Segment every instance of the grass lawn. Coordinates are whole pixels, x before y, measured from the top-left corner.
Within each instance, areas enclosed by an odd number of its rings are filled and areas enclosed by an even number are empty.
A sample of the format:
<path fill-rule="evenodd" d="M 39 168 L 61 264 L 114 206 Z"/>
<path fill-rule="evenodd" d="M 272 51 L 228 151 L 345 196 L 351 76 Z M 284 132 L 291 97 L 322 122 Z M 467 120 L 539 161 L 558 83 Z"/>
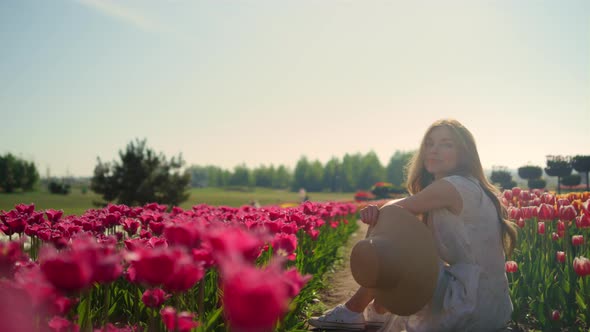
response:
<path fill-rule="evenodd" d="M 191 188 L 189 199 L 180 205 L 183 208 L 189 208 L 194 205 L 200 204 L 217 205 L 224 205 L 236 207 L 247 204 L 254 199 L 261 205 L 279 204 L 292 202 L 295 203 L 299 202 L 299 196 L 297 192 L 292 192 L 284 190 L 278 190 L 263 188 L 256 188 L 251 191 L 227 190 L 220 188 Z M 0 193 L 0 210 L 7 211 L 13 209 L 15 204 L 23 203 L 27 204 L 34 203 L 37 210 L 48 209 L 48 208 L 64 210 L 65 214 L 81 214 L 88 209 L 95 208 L 92 201 L 101 201 L 101 196 L 90 191 L 83 195 L 79 188 L 72 188 L 71 194 L 65 195 L 56 195 L 48 193 L 45 189 L 34 192 L 19 192 L 10 194 Z M 315 201 L 348 201 L 353 199 L 354 193 L 308 193 L 310 200 Z"/>

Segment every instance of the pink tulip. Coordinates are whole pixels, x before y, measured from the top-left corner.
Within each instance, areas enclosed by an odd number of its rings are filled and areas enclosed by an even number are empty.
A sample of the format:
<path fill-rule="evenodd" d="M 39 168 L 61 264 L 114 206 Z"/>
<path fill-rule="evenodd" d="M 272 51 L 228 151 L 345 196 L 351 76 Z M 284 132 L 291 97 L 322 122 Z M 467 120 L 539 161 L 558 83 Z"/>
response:
<path fill-rule="evenodd" d="M 170 272 L 175 270 L 176 258 L 177 258 L 173 251 L 159 247 L 154 249 L 141 248 L 129 254 L 127 258 L 134 270 L 137 281 L 145 283 L 149 285 L 156 286 L 160 285 L 167 281 L 170 276 Z"/>
<path fill-rule="evenodd" d="M 545 223 L 543 222 L 538 222 L 538 226 L 537 231 L 538 234 L 545 234 Z"/>
<path fill-rule="evenodd" d="M 516 262 L 514 261 L 506 261 L 505 264 L 505 268 L 507 273 L 513 273 L 518 271 L 518 266 Z"/>
<path fill-rule="evenodd" d="M 538 209 L 538 216 L 539 220 L 545 220 L 545 221 L 549 220 L 553 220 L 555 217 L 555 210 L 553 206 L 546 204 L 541 204 Z"/>
<path fill-rule="evenodd" d="M 577 215 L 577 213 L 575 209 L 572 205 L 564 205 L 559 208 L 559 219 L 565 221 L 570 221 L 574 220 Z"/>
<path fill-rule="evenodd" d="M 64 250 L 58 253 L 54 248 L 44 247 L 40 255 L 40 266 L 43 273 L 47 279 L 57 288 L 66 291 L 78 291 L 91 285 L 93 273 L 88 254 L 76 252 L 69 250 Z"/>
<path fill-rule="evenodd" d="M 573 266 L 574 270 L 578 276 L 583 277 L 590 275 L 590 260 L 584 257 L 576 257 L 573 262 Z"/>
<path fill-rule="evenodd" d="M 583 235 L 573 235 L 572 238 L 572 245 L 575 246 L 579 246 L 583 244 L 584 244 L 584 239 Z"/>
<path fill-rule="evenodd" d="M 154 308 L 159 308 L 171 295 L 165 293 L 162 289 L 158 288 L 154 288 L 156 289 L 147 290 L 143 293 L 142 297 L 142 301 L 147 307 Z"/>
<path fill-rule="evenodd" d="M 564 263 L 565 261 L 565 252 L 561 251 L 557 251 L 556 256 L 556 260 L 561 263 Z"/>
<path fill-rule="evenodd" d="M 63 210 L 61 210 L 47 209 L 45 212 L 46 215 L 48 220 L 52 223 L 54 223 L 58 222 L 63 215 Z"/>
<path fill-rule="evenodd" d="M 169 331 L 188 332 L 199 325 L 198 322 L 194 321 L 194 314 L 187 312 L 182 312 L 178 314 L 174 308 L 170 307 L 166 307 L 160 311 L 161 317 L 164 324 Z"/>
<path fill-rule="evenodd" d="M 576 227 L 581 229 L 584 228 L 590 228 L 590 213 L 586 212 L 582 212 L 582 214 L 575 219 L 576 225 Z"/>
<path fill-rule="evenodd" d="M 280 269 L 277 265 L 272 265 L 263 270 L 242 263 L 234 262 L 230 264 L 222 263 L 223 276 L 222 281 L 224 314 L 231 325 L 231 330 L 271 331 L 274 324 L 288 311 L 289 297 L 292 286 L 285 282 Z"/>

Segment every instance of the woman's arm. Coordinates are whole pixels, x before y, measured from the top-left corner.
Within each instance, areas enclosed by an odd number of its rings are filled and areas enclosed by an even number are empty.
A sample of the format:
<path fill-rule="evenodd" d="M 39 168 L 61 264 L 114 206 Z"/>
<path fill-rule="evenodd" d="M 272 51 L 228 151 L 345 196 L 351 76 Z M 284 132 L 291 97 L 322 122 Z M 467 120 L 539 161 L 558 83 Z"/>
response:
<path fill-rule="evenodd" d="M 415 214 L 421 214 L 435 209 L 446 208 L 451 212 L 455 214 L 460 214 L 463 207 L 462 199 L 459 193 L 452 184 L 445 180 L 437 180 L 416 194 L 400 200 L 390 202 L 383 206 L 394 204 L 404 208 Z"/>

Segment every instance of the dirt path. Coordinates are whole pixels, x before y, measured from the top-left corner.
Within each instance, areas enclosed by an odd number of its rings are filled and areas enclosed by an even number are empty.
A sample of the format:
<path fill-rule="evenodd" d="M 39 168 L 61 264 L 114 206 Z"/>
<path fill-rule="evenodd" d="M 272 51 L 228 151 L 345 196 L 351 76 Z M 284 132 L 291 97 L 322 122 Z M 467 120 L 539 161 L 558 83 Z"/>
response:
<path fill-rule="evenodd" d="M 321 300 L 326 306 L 330 308 L 338 304 L 343 303 L 352 296 L 359 286 L 352 277 L 349 264 L 349 258 L 354 244 L 365 237 L 368 226 L 359 220 L 358 221 L 359 229 L 351 235 L 344 249 L 343 256 L 343 264 L 337 268 L 335 272 L 328 277 L 329 283 L 329 288 L 321 295 Z"/>

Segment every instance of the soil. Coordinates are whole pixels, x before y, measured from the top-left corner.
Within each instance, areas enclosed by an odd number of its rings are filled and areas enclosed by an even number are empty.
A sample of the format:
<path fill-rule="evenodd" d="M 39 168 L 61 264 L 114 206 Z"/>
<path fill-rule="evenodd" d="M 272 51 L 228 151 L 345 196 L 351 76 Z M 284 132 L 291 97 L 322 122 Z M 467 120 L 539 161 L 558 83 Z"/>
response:
<path fill-rule="evenodd" d="M 359 286 L 354 279 L 351 273 L 349 259 L 352 249 L 357 242 L 365 238 L 368 226 L 359 220 L 357 221 L 359 228 L 350 237 L 347 243 L 343 248 L 342 255 L 342 263 L 337 266 L 336 270 L 327 277 L 328 288 L 324 290 L 320 295 L 320 300 L 326 308 L 331 308 L 339 304 L 344 303 L 355 293 Z M 364 332 L 376 332 L 378 328 L 367 328 Z M 315 329 L 310 327 L 312 331 L 322 331 L 319 329 Z M 332 332 L 341 332 L 335 329 L 328 331 Z"/>
<path fill-rule="evenodd" d="M 349 259 L 352 249 L 357 242 L 365 238 L 368 226 L 359 220 L 357 222 L 359 226 L 358 230 L 351 235 L 342 253 L 342 264 L 340 264 L 335 272 L 328 276 L 328 283 L 329 287 L 321 294 L 320 299 L 329 309 L 341 303 L 345 302 L 355 293 L 359 286 L 354 279 L 351 273 L 349 262 Z"/>

